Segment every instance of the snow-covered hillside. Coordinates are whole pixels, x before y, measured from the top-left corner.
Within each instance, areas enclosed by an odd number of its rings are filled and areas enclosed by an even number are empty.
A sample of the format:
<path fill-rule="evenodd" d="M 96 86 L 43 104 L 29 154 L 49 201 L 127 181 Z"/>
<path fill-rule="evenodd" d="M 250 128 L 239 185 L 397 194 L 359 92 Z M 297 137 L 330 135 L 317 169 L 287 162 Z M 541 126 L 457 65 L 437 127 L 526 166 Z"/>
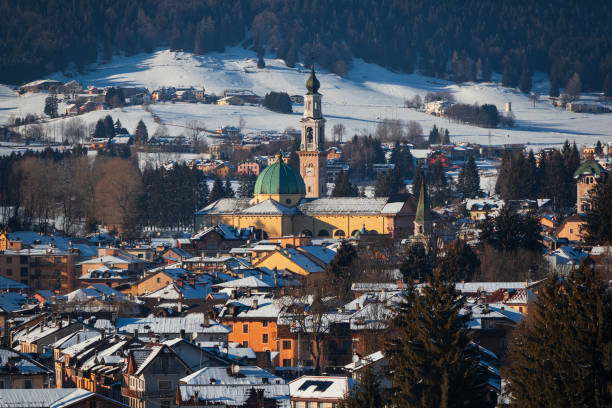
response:
<path fill-rule="evenodd" d="M 348 76 L 344 78 L 322 71 L 317 73 L 320 80 L 328 129 L 337 123 L 343 123 L 351 135 L 356 132 L 374 132 L 377 122 L 386 117 L 420 122 L 426 134 L 433 125 L 449 128 L 452 140 L 489 143 L 489 136 L 492 143 L 532 143 L 536 149 L 542 146 L 559 145 L 566 139 L 582 144 L 593 144 L 597 139 L 612 141 L 612 114 L 592 114 L 567 112 L 551 106 L 545 97 L 534 106 L 526 95 L 512 89 L 503 88 L 495 83 L 479 84 L 457 84 L 415 74 L 410 75 L 395 73 L 376 65 L 355 60 Z M 116 57 L 110 63 L 93 66 L 88 74 L 73 77 L 84 85 L 107 86 L 143 86 L 152 90 L 164 86 L 204 86 L 207 93 L 222 94 L 225 89 L 249 89 L 260 95 L 273 91 L 285 91 L 291 94 L 303 94 L 308 71 L 303 66 L 288 68 L 282 60 L 266 59 L 266 69 L 257 69 L 255 53 L 236 46 L 221 54 L 209 54 L 202 56 L 165 50 L 128 57 Z M 237 125 L 241 116 L 246 123 L 245 131 L 282 130 L 288 127 L 297 127 L 302 108 L 295 105 L 293 115 L 276 114 L 261 107 L 243 107 L 177 103 L 153 104 L 149 113 L 139 106 L 100 112 L 92 112 L 79 117 L 88 122 L 93 122 L 109 113 L 131 131 L 142 118 L 152 134 L 158 125 L 153 121 L 153 114 L 158 115 L 168 126 L 169 134 L 178 135 L 186 130 L 179 126 L 195 120 L 204 123 L 208 129 L 224 125 Z M 502 111 L 507 100 L 511 102 L 517 126 L 511 129 L 486 129 L 454 123 L 403 107 L 404 99 L 434 91 L 452 92 L 457 101 L 468 103 L 493 103 Z M 28 94 L 20 96 L 8 87 L 0 86 L 0 122 L 6 122 L 10 115 L 22 116 L 30 112 L 42 113 L 44 103 L 44 94 Z M 534 77 L 534 88 L 543 94 L 547 94 L 548 82 L 542 74 Z M 51 134 L 58 134 L 59 120 L 47 122 Z M 54 74 L 53 79 L 68 80 L 63 74 Z"/>

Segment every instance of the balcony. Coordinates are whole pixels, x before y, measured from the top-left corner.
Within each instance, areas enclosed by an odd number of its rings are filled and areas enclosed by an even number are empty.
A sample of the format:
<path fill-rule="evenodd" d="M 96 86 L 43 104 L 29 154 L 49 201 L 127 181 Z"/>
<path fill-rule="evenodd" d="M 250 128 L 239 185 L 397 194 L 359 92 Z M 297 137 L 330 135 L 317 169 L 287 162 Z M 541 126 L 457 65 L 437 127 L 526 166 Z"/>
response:
<path fill-rule="evenodd" d="M 129 388 L 125 387 L 121 387 L 121 394 L 122 396 L 127 397 L 139 399 L 143 398 L 144 393 L 143 391 L 133 390 Z"/>

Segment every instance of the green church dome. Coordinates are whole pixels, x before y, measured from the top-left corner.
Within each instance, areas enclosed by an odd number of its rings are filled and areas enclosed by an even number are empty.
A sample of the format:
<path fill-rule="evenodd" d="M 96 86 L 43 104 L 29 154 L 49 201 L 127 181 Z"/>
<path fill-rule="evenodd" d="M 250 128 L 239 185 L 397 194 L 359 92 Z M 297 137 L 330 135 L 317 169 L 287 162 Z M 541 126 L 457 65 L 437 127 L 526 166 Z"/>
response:
<path fill-rule="evenodd" d="M 278 154 L 278 160 L 273 164 L 263 170 L 258 177 L 254 189 L 254 194 L 294 194 L 305 195 L 306 191 L 305 184 L 300 174 L 291 166 L 283 162 Z"/>
<path fill-rule="evenodd" d="M 308 94 L 317 94 L 320 87 L 320 83 L 318 79 L 316 77 L 314 69 L 314 63 L 311 67 L 311 72 L 309 77 L 307 81 L 306 82 L 306 88 L 308 92 Z"/>

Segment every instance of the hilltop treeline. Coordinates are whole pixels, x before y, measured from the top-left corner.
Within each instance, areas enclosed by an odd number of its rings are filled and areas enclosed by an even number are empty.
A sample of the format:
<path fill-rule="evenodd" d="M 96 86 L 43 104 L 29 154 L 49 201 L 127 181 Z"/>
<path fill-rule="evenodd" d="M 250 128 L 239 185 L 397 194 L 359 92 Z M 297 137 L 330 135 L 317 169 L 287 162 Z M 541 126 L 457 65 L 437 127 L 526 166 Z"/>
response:
<path fill-rule="evenodd" d="M 300 60 L 308 62 L 313 54 L 319 64 L 340 74 L 347 73 L 352 56 L 407 72 L 417 68 L 424 74 L 461 80 L 487 80 L 492 71 L 503 72 L 505 85 L 517 86 L 523 74 L 538 70 L 548 72 L 555 83 L 563 85 L 577 71 L 586 89 L 602 89 L 605 79 L 612 80 L 612 43 L 607 23 L 612 20 L 612 8 L 608 3 L 571 0 L 560 2 L 452 0 L 433 2 L 422 0 L 321 0 L 314 2 L 303 0 L 204 0 L 102 0 L 94 2 L 55 0 L 0 0 L 0 79 L 18 83 L 65 67 L 69 60 L 81 66 L 95 60 L 99 48 L 107 59 L 115 52 L 135 53 L 163 46 L 202 53 L 222 50 L 224 46 L 235 44 L 245 39 L 247 30 L 252 33 L 247 44 L 257 50 L 271 51 L 291 65 Z"/>

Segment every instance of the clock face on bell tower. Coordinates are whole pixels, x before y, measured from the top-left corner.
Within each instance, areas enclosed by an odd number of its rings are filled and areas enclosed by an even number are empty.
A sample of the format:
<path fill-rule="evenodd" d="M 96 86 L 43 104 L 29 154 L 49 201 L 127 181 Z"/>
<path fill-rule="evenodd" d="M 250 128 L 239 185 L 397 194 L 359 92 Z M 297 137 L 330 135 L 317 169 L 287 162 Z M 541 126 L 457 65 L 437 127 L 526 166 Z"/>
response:
<path fill-rule="evenodd" d="M 314 64 L 311 68 L 311 73 L 306 83 L 307 93 L 304 97 L 304 113 L 301 121 L 301 137 L 300 150 L 298 153 L 300 160 L 300 173 L 306 185 L 306 197 L 311 197 L 315 198 L 327 195 L 326 186 L 326 173 L 327 153 L 325 150 L 325 120 L 322 115 L 321 105 L 322 95 L 318 93 L 320 85 L 314 71 Z"/>

